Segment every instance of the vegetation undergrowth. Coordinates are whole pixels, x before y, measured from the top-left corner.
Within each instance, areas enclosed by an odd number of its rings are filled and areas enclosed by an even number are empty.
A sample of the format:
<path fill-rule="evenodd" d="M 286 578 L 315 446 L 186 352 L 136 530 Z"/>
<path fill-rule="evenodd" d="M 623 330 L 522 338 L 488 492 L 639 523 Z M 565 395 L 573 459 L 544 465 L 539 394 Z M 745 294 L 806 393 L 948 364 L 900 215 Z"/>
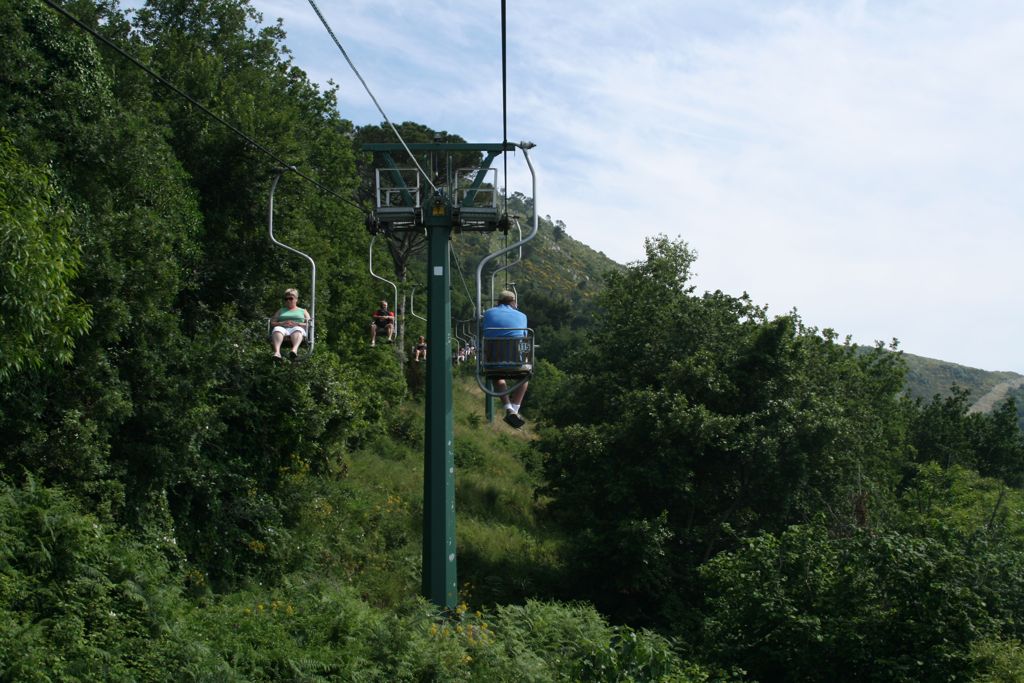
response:
<path fill-rule="evenodd" d="M 420 680 L 509 681 L 617 680 L 704 681 L 710 674 L 700 666 L 680 661 L 671 642 L 648 631 L 610 625 L 590 605 L 534 600 L 560 571 L 557 534 L 545 529 L 534 477 L 526 469 L 529 437 L 472 416 L 483 416 L 481 398 L 463 381 L 456 384 L 456 439 L 476 455 L 461 463 L 459 544 L 462 552 L 463 604 L 448 614 L 418 598 L 422 478 L 421 404 L 411 400 L 390 416 L 388 432 L 353 452 L 330 472 L 315 472 L 299 458 L 283 475 L 281 489 L 295 515 L 289 530 L 289 569 L 267 581 L 254 580 L 227 592 L 212 592 L 201 571 L 171 543 L 158 545 L 134 539 L 126 530 L 82 511 L 76 500 L 59 489 L 42 487 L 30 476 L 22 488 L 3 486 L 0 502 L 0 608 L 0 672 L 5 680 L 384 681 Z"/>
<path fill-rule="evenodd" d="M 563 567 L 559 551 L 561 536 L 545 519 L 546 499 L 538 494 L 540 473 L 531 444 L 534 436 L 530 428 L 518 433 L 500 421 L 500 409 L 493 424 L 486 421 L 483 395 L 470 377 L 463 375 L 455 378 L 453 396 L 455 441 L 458 568 L 462 598 L 475 607 L 520 602 L 530 597 L 555 594 Z M 377 559 L 387 572 L 368 572 L 365 582 L 389 582 L 367 592 L 382 604 L 394 604 L 418 589 L 421 548 L 423 481 L 423 401 L 411 399 L 388 416 L 388 429 L 346 458 L 347 478 L 335 486 L 334 493 L 360 508 L 373 534 L 379 535 Z M 323 538 L 310 543 L 324 548 L 333 545 L 328 531 Z M 359 543 L 366 547 L 366 530 Z M 331 500 L 333 506 L 347 503 Z"/>

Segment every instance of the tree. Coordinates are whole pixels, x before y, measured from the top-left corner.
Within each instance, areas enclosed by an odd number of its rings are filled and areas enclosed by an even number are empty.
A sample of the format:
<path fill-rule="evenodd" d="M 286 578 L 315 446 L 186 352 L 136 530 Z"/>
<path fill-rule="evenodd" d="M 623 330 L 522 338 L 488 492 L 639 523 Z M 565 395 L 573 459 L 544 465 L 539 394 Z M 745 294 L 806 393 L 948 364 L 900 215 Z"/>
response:
<path fill-rule="evenodd" d="M 70 286 L 81 264 L 79 246 L 72 238 L 70 209 L 60 199 L 51 172 L 27 164 L 12 143 L 9 135 L 0 128 L 0 224 L 4 227 L 0 237 L 0 336 L 4 339 L 5 353 L 0 356 L 0 382 L 11 379 L 16 372 L 32 367 L 38 368 L 47 363 L 68 363 L 72 357 L 74 339 L 87 331 L 91 311 L 73 292 Z"/>
<path fill-rule="evenodd" d="M 969 413 L 970 398 L 967 391 L 954 387 L 951 395 L 947 397 L 935 396 L 927 403 L 918 400 L 911 420 L 909 435 L 916 461 L 920 463 L 936 462 L 946 469 L 958 465 L 974 468 L 984 475 L 1000 478 L 1012 486 L 1021 486 L 1024 481 L 1024 441 L 1018 424 L 1016 403 L 1011 397 L 990 413 Z"/>
<path fill-rule="evenodd" d="M 11 172 L 1 182 L 14 193 L 1 203 L 18 222 L 13 242 L 6 233 L 2 261 L 43 296 L 46 282 L 53 284 L 46 305 L 53 318 L 6 319 L 15 334 L 39 334 L 33 324 L 72 330 L 74 305 L 91 312 L 93 327 L 70 348 L 59 333 L 53 338 L 73 357 L 66 367 L 43 363 L 28 382 L 0 380 L 0 431 L 5 437 L 0 476 L 11 481 L 33 476 L 46 485 L 61 485 L 102 516 L 150 537 L 171 537 L 218 586 L 280 571 L 290 553 L 282 527 L 291 503 L 281 489 L 282 472 L 292 468 L 331 469 L 349 444 L 357 444 L 403 394 L 398 368 L 377 358 L 344 365 L 364 324 L 354 315 L 369 292 L 361 216 L 306 184 L 283 179 L 278 197 L 282 235 L 316 254 L 323 280 L 318 291 L 318 352 L 306 364 L 280 372 L 266 366 L 265 316 L 283 288 L 301 282 L 301 267 L 279 254 L 266 239 L 266 191 L 272 171 L 265 159 L 230 131 L 206 118 L 35 0 L 1 0 L 0 25 L 6 49 L 0 57 L 0 108 L 14 145 L 3 147 Z M 350 127 L 338 118 L 332 94 L 320 91 L 283 56 L 279 26 L 251 31 L 249 3 L 233 0 L 192 3 L 158 0 L 140 11 L 134 27 L 110 4 L 81 1 L 73 9 L 88 25 L 127 47 L 256 138 L 271 139 L 313 176 L 354 179 Z M 54 261 L 47 270 L 35 272 L 43 258 Z"/>
<path fill-rule="evenodd" d="M 695 255 L 684 244 L 661 237 L 647 242 L 647 259 L 610 276 L 600 300 L 602 310 L 581 351 L 568 359 L 566 390 L 549 412 L 557 429 L 545 433 L 543 445 L 553 509 L 573 536 L 573 563 L 596 590 L 586 595 L 621 617 L 671 622 L 695 599 L 693 571 L 717 552 L 734 546 L 738 537 L 781 528 L 825 511 L 837 528 L 848 529 L 864 522 L 855 502 L 884 489 L 895 479 L 901 462 L 904 406 L 898 395 L 903 380 L 899 356 L 881 347 L 862 354 L 850 344 L 837 344 L 834 333 L 805 328 L 794 314 L 771 319 L 745 296 L 733 297 L 717 292 L 695 297 L 688 278 Z"/>
<path fill-rule="evenodd" d="M 565 223 L 558 219 L 555 223 L 554 228 L 553 235 L 556 242 L 562 240 L 567 234 L 567 227 Z"/>
<path fill-rule="evenodd" d="M 822 524 L 794 525 L 780 534 L 763 534 L 744 543 L 740 549 L 717 556 L 700 570 L 707 597 L 701 647 L 720 662 L 742 667 L 753 679 L 803 681 L 867 679 L 877 681 L 967 680 L 972 670 L 971 649 L 977 639 L 998 634 L 1000 623 L 989 611 L 990 591 L 1020 591 L 1019 578 L 1008 577 L 999 585 L 978 590 L 978 580 L 994 557 L 981 547 L 970 548 L 962 539 L 924 537 L 888 531 L 833 537 Z"/>

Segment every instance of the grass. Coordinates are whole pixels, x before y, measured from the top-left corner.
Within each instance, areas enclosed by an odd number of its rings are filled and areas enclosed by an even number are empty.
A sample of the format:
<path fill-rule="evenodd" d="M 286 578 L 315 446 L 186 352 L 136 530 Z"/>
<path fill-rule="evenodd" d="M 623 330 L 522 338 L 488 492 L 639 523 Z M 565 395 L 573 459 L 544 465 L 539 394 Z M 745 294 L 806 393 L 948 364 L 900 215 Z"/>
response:
<path fill-rule="evenodd" d="M 460 598 L 475 608 L 498 604 L 522 603 L 528 598 L 556 593 L 564 567 L 560 559 L 561 539 L 545 521 L 546 500 L 536 494 L 539 481 L 533 473 L 538 458 L 531 443 L 537 438 L 530 427 L 515 431 L 498 419 L 488 424 L 482 394 L 471 377 L 459 376 L 453 384 L 454 444 L 456 467 L 456 531 L 459 556 L 458 574 L 463 588 Z M 328 572 L 341 568 L 371 604 L 395 606 L 418 592 L 422 530 L 423 470 L 423 403 L 411 399 L 392 418 L 389 432 L 346 458 L 347 477 L 333 483 L 318 482 L 316 486 L 327 487 L 310 506 L 317 520 L 306 528 L 313 537 L 334 534 L 334 538 L 310 538 L 307 544 L 333 556 L 321 570 Z M 328 507 L 336 512 L 338 529 L 321 512 Z"/>

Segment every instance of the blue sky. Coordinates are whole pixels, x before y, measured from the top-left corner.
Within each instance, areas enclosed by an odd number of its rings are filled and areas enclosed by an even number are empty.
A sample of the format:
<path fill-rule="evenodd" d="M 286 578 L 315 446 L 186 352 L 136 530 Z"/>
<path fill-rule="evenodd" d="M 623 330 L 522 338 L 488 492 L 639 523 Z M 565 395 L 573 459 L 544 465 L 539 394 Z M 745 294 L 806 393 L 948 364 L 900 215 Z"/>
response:
<path fill-rule="evenodd" d="M 698 253 L 696 285 L 701 289 L 747 292 L 777 315 L 796 307 L 807 324 L 830 327 L 862 344 L 897 337 L 905 351 L 987 369 L 1024 372 L 1024 316 L 1020 315 L 1024 161 L 1024 4 L 1018 0 L 930 1 L 636 0 L 632 2 L 508 0 L 509 139 L 536 142 L 531 158 L 538 170 L 540 213 L 566 222 L 569 234 L 623 263 L 642 258 L 644 237 L 660 233 L 681 237 Z M 321 0 L 319 6 L 392 121 L 412 120 L 477 141 L 501 140 L 500 2 Z M 267 23 L 281 16 L 296 63 L 318 82 L 337 82 L 341 115 L 359 124 L 380 123 L 380 116 L 308 4 L 301 0 L 253 0 Z M 525 164 L 510 162 L 510 189 L 529 190 Z"/>

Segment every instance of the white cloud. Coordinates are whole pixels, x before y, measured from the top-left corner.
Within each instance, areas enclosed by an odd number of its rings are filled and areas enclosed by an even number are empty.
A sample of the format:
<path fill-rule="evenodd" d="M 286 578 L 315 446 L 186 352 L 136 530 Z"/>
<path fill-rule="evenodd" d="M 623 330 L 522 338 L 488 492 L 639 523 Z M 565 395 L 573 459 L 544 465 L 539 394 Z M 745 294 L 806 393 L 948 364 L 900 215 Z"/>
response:
<path fill-rule="evenodd" d="M 852 334 L 860 342 L 900 337 L 906 350 L 991 369 L 1024 369 L 1023 324 L 1015 319 L 1024 195 L 1018 190 L 1024 171 L 1024 94 L 1017 81 L 1024 70 L 1024 6 L 1017 0 L 813 0 L 641 0 L 629 3 L 524 1 L 508 4 L 509 139 L 537 142 L 532 158 L 539 172 L 539 210 L 567 223 L 570 234 L 623 262 L 643 257 L 643 237 L 662 232 L 683 237 L 701 254 L 695 268 L 701 288 L 746 291 L 778 313 L 797 306 L 807 322 Z M 500 24 L 497 8 L 447 0 L 417 4 L 363 0 L 343 3 L 323 1 L 319 5 L 392 121 L 413 120 L 481 142 L 501 137 Z M 296 63 L 321 82 L 330 77 L 339 83 L 342 115 L 364 125 L 381 119 L 306 2 L 255 0 L 268 21 L 283 15 Z M 510 188 L 528 190 L 525 164 L 510 162 Z"/>
<path fill-rule="evenodd" d="M 685 17 L 665 17 L 665 31 L 679 37 L 679 49 L 665 54 L 661 35 L 645 43 L 606 43 L 614 17 L 589 18 L 595 33 L 560 42 L 542 40 L 538 70 L 573 79 L 533 122 L 572 149 L 569 156 L 586 167 L 569 175 L 586 193 L 559 183 L 556 215 L 569 223 L 571 233 L 615 256 L 636 257 L 640 233 L 679 232 L 702 254 L 696 266 L 703 287 L 748 291 L 780 312 L 796 304 L 810 322 L 839 328 L 863 341 L 900 335 L 909 349 L 933 348 L 952 361 L 1024 369 L 1024 359 L 1011 342 L 1020 328 L 1005 317 L 1020 282 L 1014 262 L 1022 244 L 1017 230 L 1024 205 L 1012 192 L 1020 177 L 1023 144 L 1019 120 L 1024 99 L 1013 77 L 1024 63 L 1024 8 L 985 3 L 928 12 L 915 5 L 846 3 L 828 12 L 794 5 L 771 13 L 746 12 L 743 30 L 731 35 L 694 36 L 678 30 Z M 963 326 L 967 320 L 999 321 L 976 346 L 965 347 Z"/>

